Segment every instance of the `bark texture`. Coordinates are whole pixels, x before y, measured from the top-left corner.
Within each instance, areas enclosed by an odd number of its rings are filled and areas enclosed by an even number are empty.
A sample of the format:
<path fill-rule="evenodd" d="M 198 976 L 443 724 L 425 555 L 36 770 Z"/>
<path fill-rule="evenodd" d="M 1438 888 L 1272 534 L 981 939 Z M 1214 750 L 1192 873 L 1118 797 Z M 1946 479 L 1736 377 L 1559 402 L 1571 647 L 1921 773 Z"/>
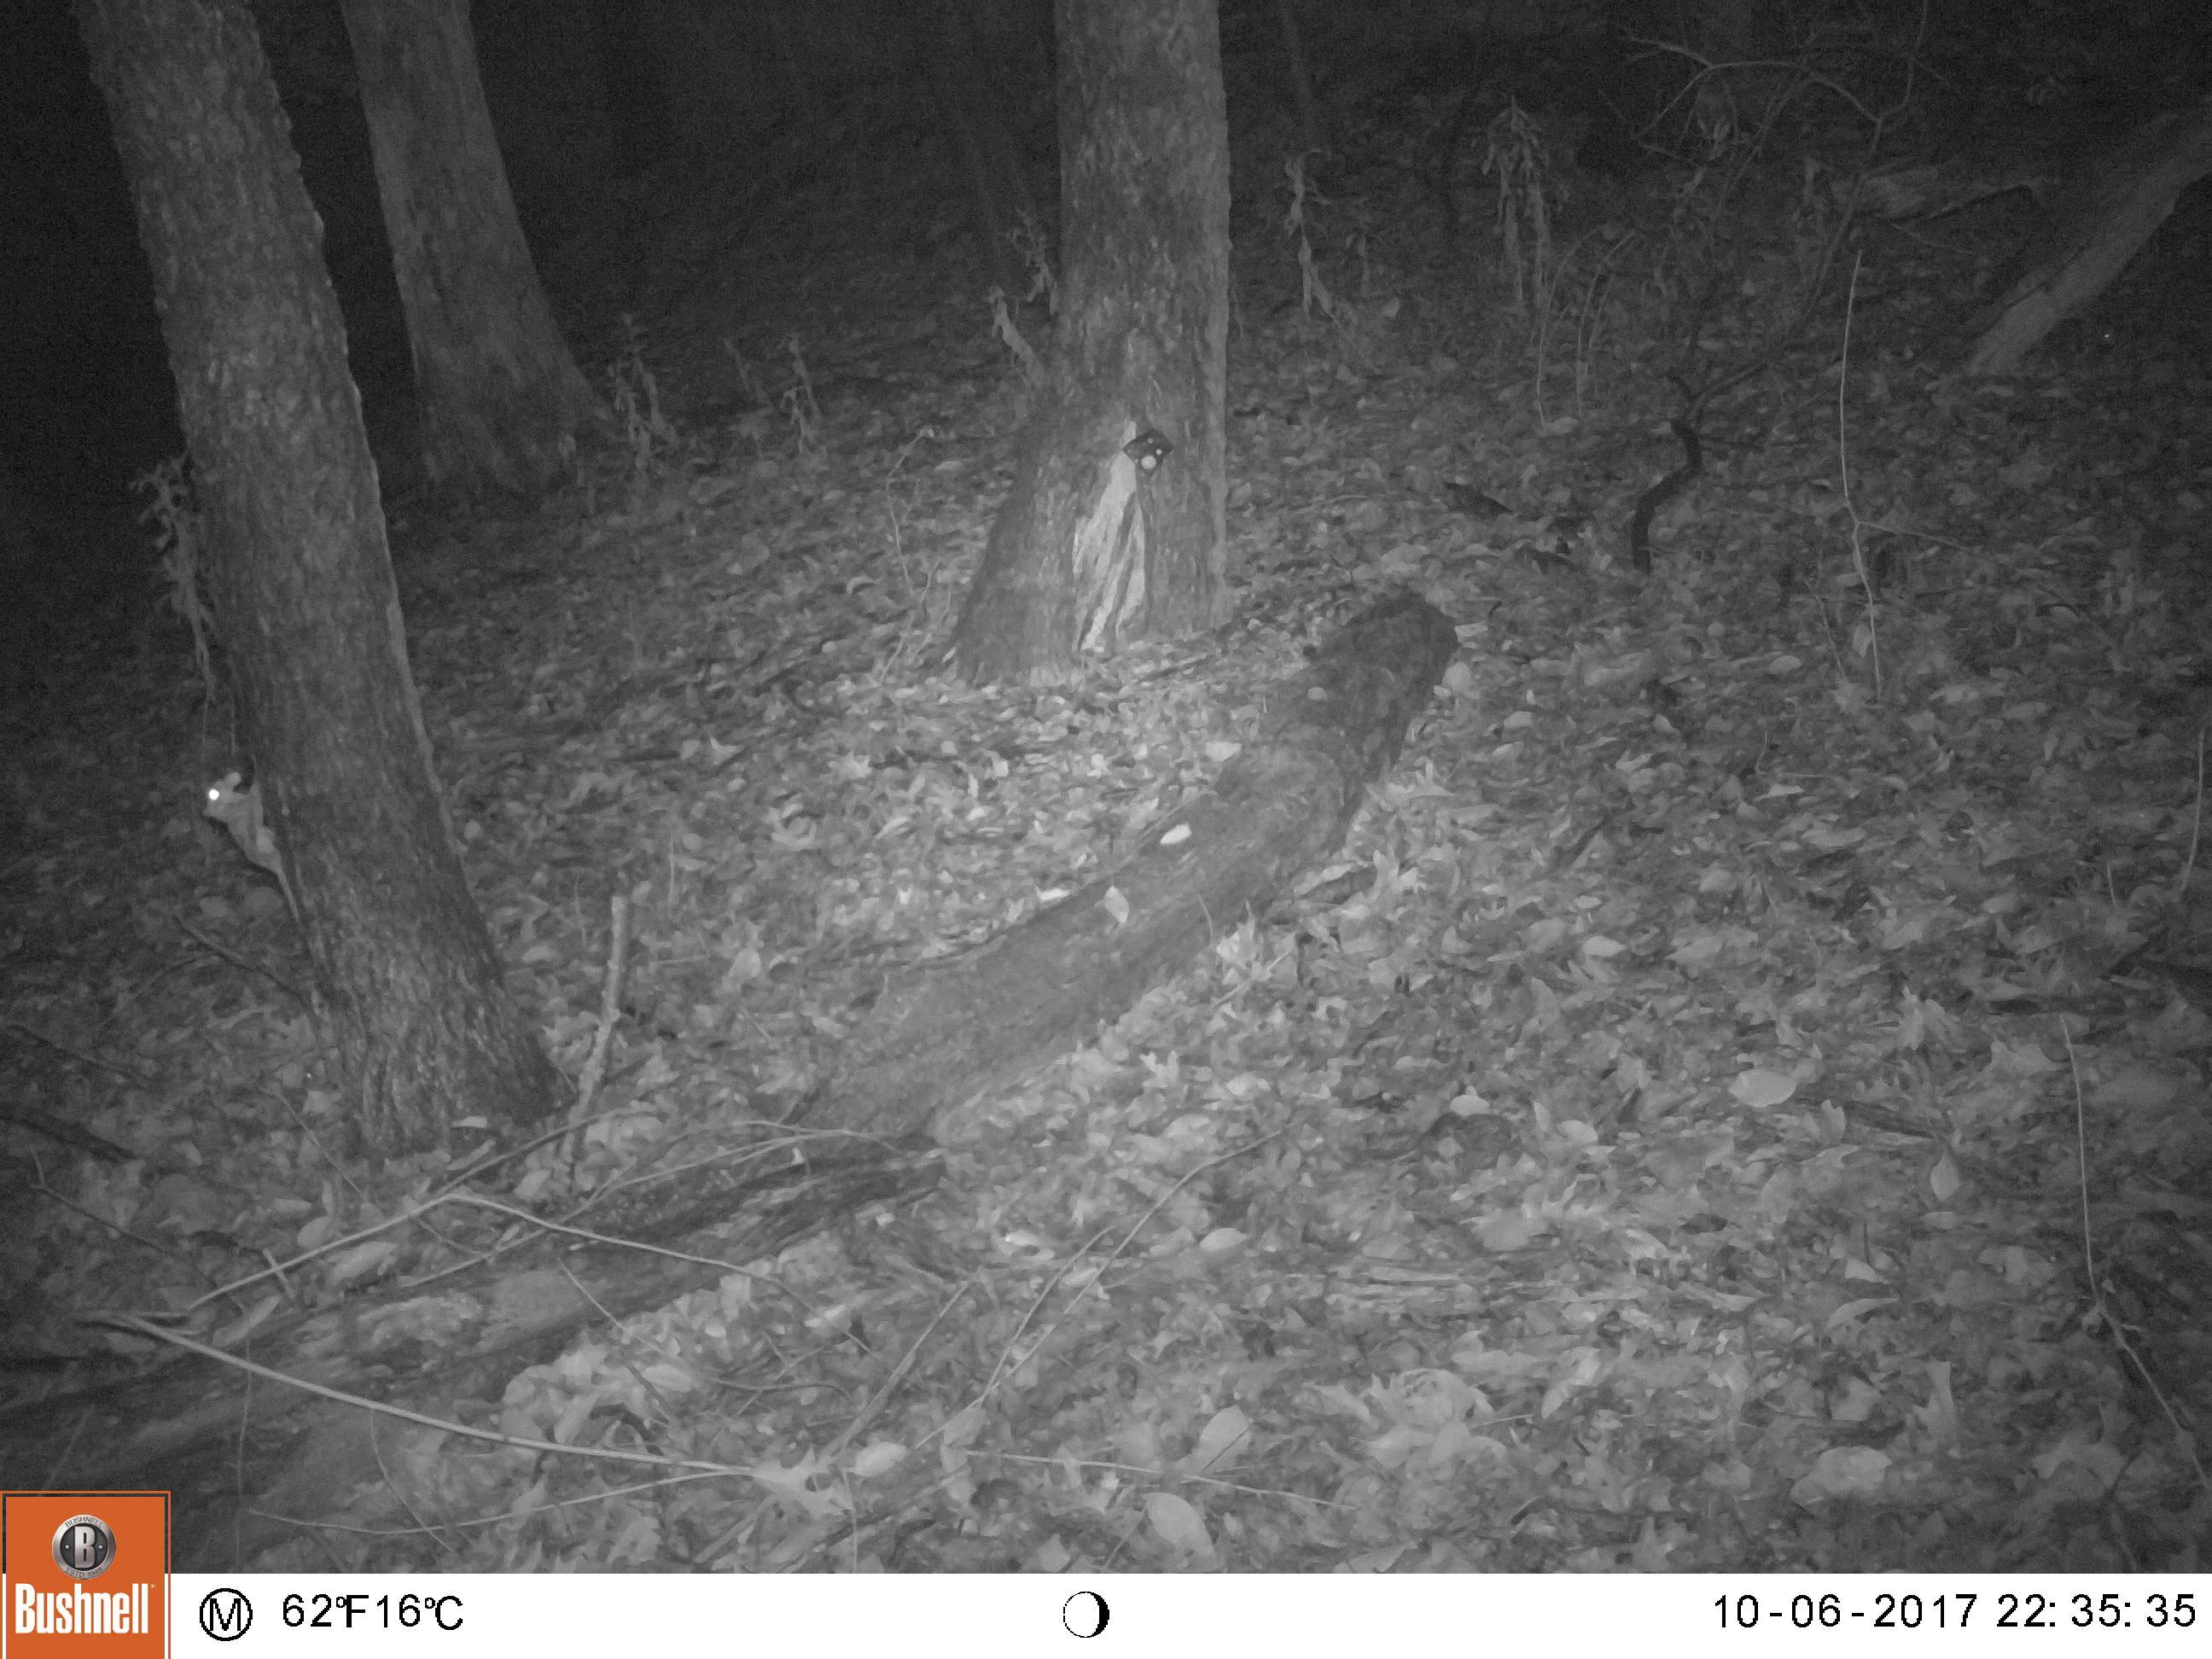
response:
<path fill-rule="evenodd" d="M 1340 846 L 1369 783 L 1395 759 L 1409 725 L 1456 648 L 1453 625 L 1422 599 L 1403 595 L 1381 603 L 1334 638 L 1309 667 L 1269 696 L 1257 734 L 1224 769 L 1217 784 L 1146 829 L 1139 854 L 1066 899 L 957 960 L 911 970 L 885 990 L 867 1024 L 854 1036 L 854 1060 L 825 1091 L 814 1115 L 821 1122 L 893 1137 L 921 1129 L 935 1113 L 1020 1076 L 1086 1041 L 1217 936 L 1285 892 L 1296 877 Z"/>
<path fill-rule="evenodd" d="M 2053 203 L 2051 237 L 2001 298 L 1983 316 L 1966 365 L 1970 374 L 1997 374 L 2014 371 L 2032 349 L 2062 320 L 2086 307 L 2103 291 L 2171 213 L 2179 192 L 2212 171 L 2212 95 L 2186 110 L 2164 113 L 2142 125 L 2066 181 Z"/>
<path fill-rule="evenodd" d="M 488 933 L 465 884 L 437 788 L 407 657 L 375 477 L 345 359 L 341 318 L 317 248 L 319 229 L 249 15 L 240 0 L 80 0 L 79 18 L 131 184 L 167 339 L 207 537 L 208 590 L 265 811 L 282 852 L 360 1132 L 386 1153 L 436 1144 L 455 1115 L 535 1118 L 552 1103 L 555 1076 L 507 994 Z"/>
<path fill-rule="evenodd" d="M 1285 54 L 1285 70 L 1297 118 L 1302 142 L 1307 153 L 1326 153 L 1328 147 L 1326 129 L 1315 94 L 1296 15 L 1295 0 L 1275 0 L 1277 20 Z"/>
<path fill-rule="evenodd" d="M 425 469 L 429 479 L 473 495 L 489 487 L 520 498 L 532 499 L 568 474 L 579 430 L 595 416 L 596 400 L 559 333 L 524 240 L 483 93 L 465 0 L 343 0 L 400 297 L 408 327 Z"/>
<path fill-rule="evenodd" d="M 933 0 L 916 12 L 923 56 L 939 122 L 968 197 L 971 222 L 988 270 L 1011 307 L 1022 304 L 1030 286 L 1030 274 L 1015 238 L 1038 221 L 1017 147 L 981 54 L 969 0 Z"/>
<path fill-rule="evenodd" d="M 1225 357 L 1228 307 L 1228 149 L 1214 0 L 1060 0 L 1057 9 L 1062 196 L 1060 307 L 1050 360 L 1010 494 L 994 524 L 954 638 L 960 668 L 980 680 L 1052 674 L 1067 670 L 1081 650 L 1110 651 L 1127 640 L 1200 628 L 1217 621 L 1225 566 Z M 1151 434 L 1167 444 L 1149 467 L 1141 457 Z"/>

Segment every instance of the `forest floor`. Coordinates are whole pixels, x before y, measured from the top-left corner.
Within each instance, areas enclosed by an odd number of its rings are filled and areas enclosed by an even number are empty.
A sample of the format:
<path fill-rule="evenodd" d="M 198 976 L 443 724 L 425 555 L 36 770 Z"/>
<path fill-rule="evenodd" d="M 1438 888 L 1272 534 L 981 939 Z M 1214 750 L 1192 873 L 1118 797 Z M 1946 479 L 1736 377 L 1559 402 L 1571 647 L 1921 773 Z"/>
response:
<path fill-rule="evenodd" d="M 1760 327 L 1717 310 L 1686 360 L 1640 338 L 1627 297 L 1599 349 L 1536 351 L 1474 234 L 1456 249 L 1372 181 L 1308 211 L 1331 308 L 1302 303 L 1298 240 L 1273 198 L 1240 217 L 1229 460 L 1235 618 L 1215 635 L 1142 647 L 1054 689 L 965 686 L 938 654 L 1008 477 L 1021 381 L 963 265 L 897 186 L 854 179 L 753 207 L 693 200 L 623 233 L 654 284 L 633 348 L 618 345 L 603 241 L 548 264 L 555 292 L 600 321 L 597 374 L 659 396 L 586 487 L 514 521 L 392 512 L 413 665 L 473 884 L 520 996 L 571 1077 L 595 1039 L 612 895 L 633 903 L 629 995 L 582 1159 L 507 1168 L 509 1195 L 565 1205 L 645 1169 L 774 1146 L 887 967 L 959 951 L 1092 876 L 1233 752 L 1267 687 L 1371 598 L 1410 587 L 1457 623 L 1462 653 L 1334 861 L 1270 916 L 1224 921 L 1211 951 L 1063 1063 L 945 1117 L 941 1177 L 520 1375 L 473 1420 L 532 1438 L 713 1462 L 665 1479 L 392 1425 L 377 1468 L 254 1565 L 960 1570 L 2203 1569 L 2212 1528 L 2201 1427 L 2212 1410 L 2212 902 L 2199 845 L 2212 602 L 2212 342 L 2150 289 L 2212 213 L 2190 202 L 2108 299 L 2118 345 L 2051 344 L 2023 376 L 1963 381 L 1941 327 L 2002 220 L 1959 222 L 1947 242 L 1869 228 L 1843 376 L 1843 276 L 1820 321 L 1700 413 L 1705 469 L 1660 515 L 1649 577 L 1624 557 L 1632 501 L 1676 460 L 1667 372 L 1759 362 Z M 258 1321 L 278 1292 L 201 1299 L 273 1261 L 308 1304 L 450 1261 L 459 1235 L 358 1233 L 443 1187 L 439 1158 L 368 1170 L 325 1155 L 331 1114 L 283 899 L 197 811 L 201 787 L 233 763 L 188 657 L 167 633 L 134 665 L 82 652 L 41 687 L 8 770 L 0 994 L 13 1101 L 128 1155 L 8 1128 L 9 1359 L 146 1349 L 73 1317 L 100 1306 L 192 1308 L 204 1334 Z M 1737 293 L 1784 292 L 1803 252 L 1780 214 L 1745 247 Z"/>

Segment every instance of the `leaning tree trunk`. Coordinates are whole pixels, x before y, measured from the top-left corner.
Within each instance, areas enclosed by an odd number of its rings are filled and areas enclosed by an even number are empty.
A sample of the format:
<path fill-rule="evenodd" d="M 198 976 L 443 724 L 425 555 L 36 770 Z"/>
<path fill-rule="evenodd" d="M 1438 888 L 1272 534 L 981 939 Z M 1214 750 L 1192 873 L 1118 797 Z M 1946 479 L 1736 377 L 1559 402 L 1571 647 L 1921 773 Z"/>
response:
<path fill-rule="evenodd" d="M 445 817 L 409 667 L 373 465 L 346 364 L 340 313 L 318 252 L 319 228 L 244 0 L 78 0 L 94 80 L 105 95 L 152 272 L 207 532 L 209 592 L 236 691 L 242 731 L 283 854 L 362 1132 L 386 1152 L 435 1143 L 455 1109 L 520 1120 L 550 1105 L 553 1073 L 507 994 L 488 933 L 468 891 Z"/>
<path fill-rule="evenodd" d="M 1224 415 L 1228 283 L 1228 150 L 1214 0 L 1058 0 L 1062 187 L 1060 307 L 1050 364 L 1018 466 L 955 634 L 961 669 L 981 680 L 1066 670 L 1081 650 L 1111 650 L 1127 639 L 1211 625 L 1221 604 L 1225 551 Z"/>
<path fill-rule="evenodd" d="M 472 494 L 489 485 L 514 495 L 533 498 L 570 471 L 578 429 L 594 416 L 595 398 L 560 335 L 530 258 L 482 91 L 465 0 L 342 0 L 366 112 L 383 210 L 409 335 L 427 476 Z"/>

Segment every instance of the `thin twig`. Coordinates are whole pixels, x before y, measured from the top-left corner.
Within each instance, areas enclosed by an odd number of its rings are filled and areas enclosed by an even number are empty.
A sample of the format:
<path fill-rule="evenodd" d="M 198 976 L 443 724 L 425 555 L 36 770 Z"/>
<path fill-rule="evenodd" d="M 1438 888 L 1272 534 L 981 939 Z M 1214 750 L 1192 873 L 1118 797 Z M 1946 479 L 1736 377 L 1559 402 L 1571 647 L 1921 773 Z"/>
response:
<path fill-rule="evenodd" d="M 131 1006 L 135 1000 L 162 979 L 187 964 L 192 959 L 187 955 L 179 955 L 143 981 L 127 989 L 95 1026 L 95 1031 L 101 1030 L 113 1024 Z"/>
<path fill-rule="evenodd" d="M 11 1018 L 0 1023 L 28 1038 L 82 1063 L 108 1073 L 127 1082 L 142 1086 L 150 1086 L 151 1080 L 120 1065 L 81 1049 L 39 1030 L 18 1019 Z"/>
<path fill-rule="evenodd" d="M 386 1462 L 382 1447 L 378 1442 L 376 1420 L 372 1415 L 367 1421 L 370 1449 L 376 1460 L 380 1475 L 386 1487 L 407 1512 L 420 1530 L 429 1536 L 449 1557 L 457 1561 L 460 1559 L 460 1552 L 457 1546 L 447 1539 L 441 1530 L 434 1528 L 424 1519 L 412 1497 L 396 1477 Z"/>
<path fill-rule="evenodd" d="M 599 1030 L 579 1082 L 578 1095 L 568 1116 L 572 1137 L 566 1147 L 567 1157 L 573 1161 L 580 1152 L 582 1126 L 605 1073 L 612 1033 L 620 1016 L 620 994 L 629 936 L 629 905 L 627 896 L 617 892 L 611 901 L 611 939 L 604 975 Z"/>
<path fill-rule="evenodd" d="M 87 1320 L 137 1334 L 260 1379 L 280 1383 L 338 1404 L 349 1406 L 450 1435 L 538 1453 L 696 1472 L 705 1474 L 758 1479 L 754 1470 L 745 1467 L 610 1448 L 578 1446 L 511 1435 L 437 1418 L 386 1402 L 349 1393 L 266 1366 L 182 1335 L 137 1316 L 118 1312 L 100 1312 L 83 1316 Z"/>
<path fill-rule="evenodd" d="M 1194 1166 L 1162 1194 L 1129 1228 L 1119 1243 L 1108 1253 L 1069 1304 L 1036 1340 L 1024 1358 L 1031 1358 L 1042 1350 L 1083 1299 L 1080 1291 L 1097 1287 L 1107 1267 L 1126 1252 L 1142 1231 L 1177 1192 L 1201 1173 L 1255 1151 L 1286 1131 L 1278 1129 Z M 1046 1283 L 1006 1342 L 994 1371 L 969 1406 L 979 1407 L 1014 1367 L 1011 1358 L 1022 1334 L 1056 1285 L 1083 1259 L 1087 1245 L 1073 1254 Z M 943 1431 L 952 1419 L 949 1419 L 916 1444 L 919 1450 Z"/>
<path fill-rule="evenodd" d="M 450 1517 L 435 1523 L 442 1530 L 459 1531 L 494 1527 L 564 1510 L 607 1503 L 702 1480 L 722 1478 L 715 1473 L 692 1471 L 603 1489 L 574 1497 L 530 1504 L 490 1514 Z M 429 1530 L 428 1526 L 380 1528 L 314 1516 L 289 1516 L 256 1508 L 252 1514 L 289 1526 L 382 1540 L 408 1538 Z"/>
<path fill-rule="evenodd" d="M 179 917 L 179 925 L 183 933 L 216 955 L 247 972 L 258 974 L 269 979 L 306 1006 L 313 1008 L 312 999 L 289 981 L 264 965 L 254 962 L 203 933 Z"/>
<path fill-rule="evenodd" d="M 345 1163 L 322 1138 L 305 1115 L 287 1097 L 274 1087 L 264 1085 L 260 1091 L 291 1117 L 302 1136 L 323 1158 L 327 1166 L 352 1192 L 356 1200 L 367 1208 L 372 1203 L 368 1195 L 348 1172 Z"/>
<path fill-rule="evenodd" d="M 1178 1468 L 1176 1478 L 1194 1484 L 1264 1498 L 1285 1499 L 1356 1513 L 1358 1505 L 1288 1489 L 1255 1486 Z M 1052 1469 L 1075 1467 L 1155 1480 L 1162 1474 L 1159 1468 L 1102 1459 L 1075 1459 L 1000 1450 L 994 1455 L 1001 1462 L 1034 1465 Z M 1524 1413 L 1516 1417 L 1495 1417 L 1485 1420 L 1485 1428 L 1529 1419 L 1532 1414 Z"/>
<path fill-rule="evenodd" d="M 213 1285 L 215 1277 L 189 1255 L 151 1237 L 135 1232 L 58 1192 L 46 1180 L 43 1161 L 33 1159 L 34 1178 L 29 1189 L 59 1206 L 85 1218 L 88 1221 L 160 1256 L 177 1262 L 185 1269 Z"/>
<path fill-rule="evenodd" d="M 0 1107 L 0 1122 L 11 1123 L 45 1135 L 61 1145 L 115 1163 L 127 1163 L 140 1156 L 136 1151 L 90 1132 L 72 1121 L 21 1103 L 10 1103 Z"/>
<path fill-rule="evenodd" d="M 1848 458 L 1847 402 L 1850 350 L 1856 306 L 1856 295 L 1862 260 L 1855 259 L 1846 301 L 1837 394 L 1837 424 L 1840 489 L 1843 504 L 1850 523 L 1850 547 L 1853 566 L 1862 585 L 1875 699 L 1880 702 L 1884 690 L 1875 581 L 1865 557 L 1863 544 L 1864 526 L 1853 499 Z"/>
<path fill-rule="evenodd" d="M 2200 724 L 2197 756 L 2197 771 L 2194 810 L 2191 840 L 2184 866 L 2177 882 L 2174 902 L 2178 906 L 2184 900 L 2191 875 L 2199 842 L 2204 793 L 2205 726 Z"/>
<path fill-rule="evenodd" d="M 2085 1278 L 2094 1322 L 2102 1326 L 2154 1399 L 2176 1437 L 2176 1443 L 2196 1474 L 2202 1490 L 2212 1494 L 2212 1481 L 2197 1452 L 2194 1433 L 2185 1428 L 2143 1360 L 2129 1340 L 2123 1327 L 2104 1304 L 2095 1270 L 2087 1160 L 2085 1111 L 2079 1064 L 2068 1025 L 2062 1016 L 2059 1027 L 2068 1054 L 2075 1097 L 2077 1169 Z"/>
<path fill-rule="evenodd" d="M 561 1224 L 515 1206 L 470 1192 L 447 1191 L 368 1227 L 359 1229 L 225 1285 L 199 1300 L 205 1302 L 216 1295 L 234 1293 L 264 1279 L 280 1278 L 288 1271 L 400 1226 L 423 1219 L 431 1212 L 447 1204 L 485 1210 L 522 1225 L 584 1243 L 628 1249 L 730 1273 L 744 1273 L 743 1267 L 723 1260 Z M 407 1287 L 417 1290 L 424 1280 Z"/>
<path fill-rule="evenodd" d="M 820 1456 L 822 1462 L 833 1464 L 854 1438 L 879 1413 L 892 1394 L 911 1370 L 926 1341 L 967 1293 L 970 1284 L 960 1285 L 905 1352 L 885 1380 Z M 766 1503 L 743 1516 L 690 1557 L 694 1570 L 710 1569 L 738 1538 L 761 1522 L 769 1504 Z"/>

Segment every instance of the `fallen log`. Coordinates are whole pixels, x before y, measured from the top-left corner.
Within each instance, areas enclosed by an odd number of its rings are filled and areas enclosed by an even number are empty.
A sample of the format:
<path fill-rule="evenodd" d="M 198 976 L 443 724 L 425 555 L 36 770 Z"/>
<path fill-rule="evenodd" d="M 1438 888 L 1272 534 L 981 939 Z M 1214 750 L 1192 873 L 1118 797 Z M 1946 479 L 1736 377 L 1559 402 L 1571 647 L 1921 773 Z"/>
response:
<path fill-rule="evenodd" d="M 578 1243 L 573 1232 L 541 1235 L 426 1286 L 349 1297 L 336 1306 L 263 1325 L 240 1349 L 261 1375 L 192 1354 L 114 1384 L 16 1407 L 0 1423 L 0 1488 L 171 1489 L 176 1495 L 177 1567 L 202 1571 L 235 1565 L 281 1530 L 254 1497 L 281 1486 L 291 1499 L 270 1504 L 279 1514 L 312 1515 L 336 1506 L 354 1479 L 374 1478 L 374 1462 L 356 1472 L 337 1449 L 367 1448 L 360 1406 L 273 1382 L 269 1375 L 442 1419 L 459 1400 L 496 1401 L 513 1374 L 562 1353 L 582 1329 L 652 1309 L 719 1281 L 732 1264 L 764 1257 L 872 1202 L 908 1194 L 936 1179 L 936 1159 L 921 1151 L 853 1143 L 803 1159 L 787 1148 L 760 1168 L 692 1172 L 679 1194 L 669 1182 L 641 1187 L 573 1220 L 610 1243 Z"/>
<path fill-rule="evenodd" d="M 2186 111 L 2167 112 L 2141 126 L 2069 180 L 2052 205 L 2052 234 L 2006 291 L 1975 320 L 1976 337 L 1965 365 L 1969 374 L 2009 374 L 2057 323 L 2087 307 L 2116 276 L 2170 214 L 2179 191 L 2212 171 L 2212 95 Z"/>
<path fill-rule="evenodd" d="M 853 1044 L 854 1057 L 817 1099 L 808 1121 L 898 1138 L 981 1092 L 1009 1084 L 1085 1042 L 1218 935 L 1266 906 L 1340 844 L 1369 784 L 1395 759 L 1410 724 L 1457 646 L 1452 623 L 1419 598 L 1403 593 L 1379 602 L 1327 642 L 1304 671 L 1273 689 L 1255 732 L 1210 790 L 1188 799 L 1148 827 L 1134 855 L 1066 898 L 958 958 L 908 969 L 890 981 Z"/>
<path fill-rule="evenodd" d="M 576 1222 L 600 1237 L 659 1246 L 659 1250 L 541 1235 L 426 1286 L 349 1297 L 339 1305 L 263 1325 L 246 1346 L 258 1374 L 191 1355 L 111 1386 L 20 1406 L 0 1422 L 0 1488 L 171 1488 L 177 1495 L 178 1566 L 203 1571 L 235 1565 L 283 1532 L 280 1516 L 336 1507 L 354 1480 L 375 1476 L 374 1444 L 357 1406 L 285 1381 L 444 1418 L 457 1401 L 495 1400 L 514 1372 L 561 1353 L 586 1327 L 624 1317 L 718 1281 L 727 1264 L 764 1256 L 871 1202 L 909 1194 L 936 1178 L 936 1160 L 913 1134 L 934 1111 L 1013 1079 L 1080 1042 L 1248 912 L 1258 911 L 1340 843 L 1369 783 L 1395 758 L 1409 725 L 1456 647 L 1450 623 L 1420 599 L 1404 595 L 1378 603 L 1269 696 L 1256 732 L 1214 785 L 1149 827 L 1139 853 L 1087 888 L 948 966 L 914 970 L 892 985 L 858 1033 L 857 1061 L 818 1097 L 812 1116 L 824 1127 L 869 1133 L 717 1177 L 711 1170 L 603 1203 Z"/>

